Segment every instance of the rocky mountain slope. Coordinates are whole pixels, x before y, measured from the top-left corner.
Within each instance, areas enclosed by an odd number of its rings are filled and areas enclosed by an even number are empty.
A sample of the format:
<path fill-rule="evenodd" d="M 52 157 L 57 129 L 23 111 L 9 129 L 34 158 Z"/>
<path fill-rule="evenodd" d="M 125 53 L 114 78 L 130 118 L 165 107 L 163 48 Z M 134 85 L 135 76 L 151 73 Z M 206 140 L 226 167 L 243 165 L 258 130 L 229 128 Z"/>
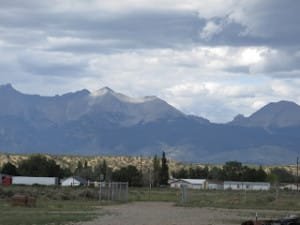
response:
<path fill-rule="evenodd" d="M 238 116 L 235 120 L 227 124 L 214 124 L 204 118 L 186 115 L 164 101 L 154 96 L 139 98 L 132 98 L 116 92 L 106 87 L 94 92 L 84 90 L 59 96 L 49 97 L 23 94 L 14 89 L 11 85 L 1 85 L 0 90 L 0 148 L 2 152 L 15 153 L 37 153 L 91 155 L 115 155 L 120 156 L 139 155 L 148 156 L 156 154 L 160 155 L 162 150 L 167 152 L 168 156 L 181 161 L 206 162 L 223 162 L 236 159 L 242 162 L 270 164 L 277 163 L 287 164 L 294 163 L 300 144 L 300 119 L 299 106 L 294 103 L 284 101 L 267 105 L 249 117 Z"/>

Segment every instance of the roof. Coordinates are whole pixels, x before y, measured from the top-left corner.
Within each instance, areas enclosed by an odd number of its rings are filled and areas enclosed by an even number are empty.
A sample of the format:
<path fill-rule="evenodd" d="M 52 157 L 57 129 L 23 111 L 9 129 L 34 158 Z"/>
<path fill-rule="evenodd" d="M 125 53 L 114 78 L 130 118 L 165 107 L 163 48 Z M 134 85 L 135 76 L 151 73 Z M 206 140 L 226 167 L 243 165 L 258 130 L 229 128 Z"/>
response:
<path fill-rule="evenodd" d="M 80 183 L 83 184 L 87 184 L 87 180 L 81 177 L 77 176 L 72 176 L 74 177 L 69 177 L 63 180 L 63 182 L 68 179 L 72 179 L 76 180 Z"/>
<path fill-rule="evenodd" d="M 179 179 L 171 183 L 179 182 L 183 182 L 196 185 L 201 185 L 205 183 L 207 181 L 204 179 Z"/>

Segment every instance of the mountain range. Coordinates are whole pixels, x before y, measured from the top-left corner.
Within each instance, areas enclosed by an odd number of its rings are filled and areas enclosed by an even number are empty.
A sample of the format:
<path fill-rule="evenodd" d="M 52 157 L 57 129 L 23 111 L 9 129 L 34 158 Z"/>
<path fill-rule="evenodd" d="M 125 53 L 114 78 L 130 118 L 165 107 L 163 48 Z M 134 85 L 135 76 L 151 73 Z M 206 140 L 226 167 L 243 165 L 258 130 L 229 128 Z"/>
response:
<path fill-rule="evenodd" d="M 94 92 L 84 90 L 51 97 L 24 94 L 14 89 L 11 84 L 0 85 L 0 148 L 2 152 L 13 153 L 39 153 L 76 155 L 148 155 L 161 154 L 161 151 L 165 151 L 169 157 L 182 161 L 214 163 L 236 160 L 247 163 L 276 164 L 294 163 L 300 149 L 300 106 L 293 102 L 283 101 L 268 104 L 248 117 L 241 115 L 236 116 L 233 121 L 225 124 L 213 123 L 204 118 L 185 114 L 154 95 L 141 98 L 132 98 L 105 87 Z"/>

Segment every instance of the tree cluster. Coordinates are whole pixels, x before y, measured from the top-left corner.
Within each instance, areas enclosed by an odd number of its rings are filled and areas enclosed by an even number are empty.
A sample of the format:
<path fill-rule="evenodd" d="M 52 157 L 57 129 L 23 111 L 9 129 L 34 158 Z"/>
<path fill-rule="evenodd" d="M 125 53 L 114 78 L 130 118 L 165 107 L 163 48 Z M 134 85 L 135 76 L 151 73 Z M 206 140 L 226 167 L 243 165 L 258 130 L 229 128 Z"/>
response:
<path fill-rule="evenodd" d="M 191 167 L 188 169 L 183 168 L 178 171 L 172 173 L 174 178 L 180 178 L 203 179 L 208 179 L 226 181 L 224 180 L 237 181 L 267 181 L 267 175 L 261 166 L 257 169 L 242 165 L 242 163 L 235 161 L 231 161 L 226 163 L 222 168 L 218 167 L 214 167 L 210 169 L 207 166 L 203 168 L 201 167 L 194 167 L 196 168 Z"/>
<path fill-rule="evenodd" d="M 30 176 L 39 177 L 37 176 L 46 177 L 57 177 L 61 178 L 67 176 L 71 174 L 70 170 L 60 167 L 54 160 L 46 158 L 45 156 L 39 155 L 33 155 L 27 159 L 22 161 L 16 166 L 9 162 L 3 165 L 2 170 L 1 168 L 1 173 L 10 175 L 15 176 L 19 175 L 22 176 Z"/>
<path fill-rule="evenodd" d="M 42 155 L 32 155 L 27 159 L 22 161 L 16 166 L 9 162 L 3 165 L 2 170 L 1 168 L 0 173 L 6 174 L 14 176 L 23 176 L 46 177 L 57 177 L 62 178 L 72 176 L 79 176 L 88 180 L 101 181 L 111 181 L 128 182 L 130 186 L 140 186 L 145 185 L 144 177 L 149 175 L 143 174 L 143 170 L 138 170 L 135 166 L 131 165 L 114 170 L 108 166 L 105 160 L 104 160 L 94 167 L 89 166 L 87 161 L 82 162 L 78 160 L 77 166 L 73 172 L 68 168 L 63 168 L 59 165 L 53 159 L 49 159 Z M 154 186 L 164 185 L 168 185 L 169 174 L 169 170 L 166 157 L 164 151 L 160 160 L 156 155 L 153 160 L 153 167 L 148 169 L 152 174 L 151 181 Z"/>
<path fill-rule="evenodd" d="M 194 167 L 196 168 L 191 167 L 187 169 L 183 168 L 179 169 L 178 171 L 174 171 L 173 170 L 172 175 L 174 178 L 189 179 L 206 179 L 208 178 L 209 170 L 207 166 L 203 168 L 199 167 Z"/>
<path fill-rule="evenodd" d="M 181 168 L 180 170 L 171 172 L 174 178 L 189 179 L 187 178 L 194 179 L 208 179 L 224 181 L 243 181 L 262 182 L 267 181 L 273 183 L 292 183 L 297 181 L 297 177 L 290 173 L 285 169 L 276 167 L 270 170 L 271 171 L 267 174 L 261 166 L 258 168 L 253 168 L 242 164 L 242 163 L 235 161 L 226 162 L 222 167 L 214 167 L 210 169 L 207 166 L 203 168 L 201 167 L 191 167 L 188 169 Z"/>

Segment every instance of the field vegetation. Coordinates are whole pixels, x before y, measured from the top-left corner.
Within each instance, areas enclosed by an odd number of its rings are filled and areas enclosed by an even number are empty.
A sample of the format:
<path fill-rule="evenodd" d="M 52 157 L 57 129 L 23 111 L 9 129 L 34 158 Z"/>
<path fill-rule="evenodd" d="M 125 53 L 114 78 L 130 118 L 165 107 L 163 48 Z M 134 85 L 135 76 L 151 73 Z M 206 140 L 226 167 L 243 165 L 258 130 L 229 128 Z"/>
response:
<path fill-rule="evenodd" d="M 107 213 L 102 207 L 108 204 L 122 204 L 102 201 L 98 201 L 98 188 L 79 187 L 75 188 L 52 187 L 32 186 L 34 187 L 20 186 L 0 187 L 0 224 L 6 225 L 21 224 L 27 225 L 32 224 L 42 225 L 49 224 L 66 224 L 72 222 L 92 220 Z M 181 201 L 181 192 L 179 189 L 161 188 L 130 187 L 129 190 L 129 202 L 143 201 L 144 202 L 169 202 L 175 205 L 187 207 L 240 209 L 267 210 L 282 210 L 292 212 L 296 212 L 300 210 L 300 194 L 295 192 L 274 190 L 268 191 L 219 191 L 197 190 L 188 190 L 185 203 Z M 38 198 L 36 207 L 31 208 L 19 207 L 13 207 L 10 203 L 10 197 L 16 193 L 20 193 Z"/>

